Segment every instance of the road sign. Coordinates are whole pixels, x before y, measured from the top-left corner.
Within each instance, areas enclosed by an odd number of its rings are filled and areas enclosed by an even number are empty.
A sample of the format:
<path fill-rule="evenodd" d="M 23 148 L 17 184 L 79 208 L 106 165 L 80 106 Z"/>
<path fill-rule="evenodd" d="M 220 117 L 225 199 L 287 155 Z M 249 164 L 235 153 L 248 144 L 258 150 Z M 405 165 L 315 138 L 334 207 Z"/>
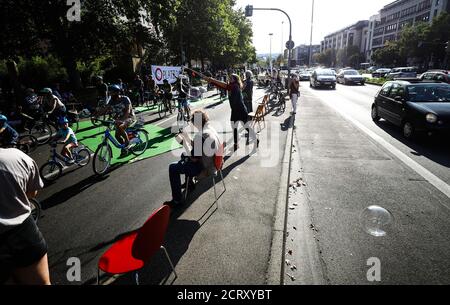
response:
<path fill-rule="evenodd" d="M 291 41 L 287 41 L 286 44 L 286 48 L 288 49 L 292 49 L 296 46 L 295 45 L 294 41 L 290 40 Z"/>

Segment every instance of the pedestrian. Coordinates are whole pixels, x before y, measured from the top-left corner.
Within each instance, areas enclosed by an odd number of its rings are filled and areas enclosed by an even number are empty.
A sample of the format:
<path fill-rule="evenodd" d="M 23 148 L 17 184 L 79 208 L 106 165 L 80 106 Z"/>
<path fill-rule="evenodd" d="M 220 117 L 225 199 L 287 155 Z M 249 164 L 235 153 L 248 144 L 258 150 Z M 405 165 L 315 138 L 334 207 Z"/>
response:
<path fill-rule="evenodd" d="M 40 177 L 37 164 L 29 157 L 19 150 L 13 148 L 7 149 L 0 148 L 0 183 L 2 190 L 0 194 L 0 284 L 12 279 L 18 284 L 33 285 L 50 285 L 50 279 L 47 252 L 47 245 L 45 240 L 31 215 L 31 207 L 29 199 L 36 197 L 38 190 L 43 189 L 43 183 Z"/>
<path fill-rule="evenodd" d="M 300 84 L 299 83 L 298 76 L 296 75 L 294 75 L 290 85 L 290 91 L 289 89 L 290 95 L 290 97 L 292 104 L 293 111 L 292 114 L 295 115 L 297 110 L 297 105 L 298 99 L 300 96 L 299 88 Z"/>
<path fill-rule="evenodd" d="M 243 87 L 243 96 L 244 102 L 247 108 L 248 113 L 254 112 L 253 111 L 253 89 L 254 85 L 253 78 L 253 73 L 250 71 L 246 71 L 245 74 L 245 79 Z"/>

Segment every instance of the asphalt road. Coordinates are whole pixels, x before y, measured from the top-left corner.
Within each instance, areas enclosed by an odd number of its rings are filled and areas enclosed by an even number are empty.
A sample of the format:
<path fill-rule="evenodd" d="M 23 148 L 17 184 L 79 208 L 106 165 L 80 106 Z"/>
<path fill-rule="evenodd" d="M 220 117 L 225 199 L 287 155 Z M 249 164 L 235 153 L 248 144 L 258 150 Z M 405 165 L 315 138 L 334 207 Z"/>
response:
<path fill-rule="evenodd" d="M 370 86 L 337 86 L 337 90 L 317 90 L 309 88 L 308 83 L 302 83 L 300 108 L 296 118 L 296 143 L 291 181 L 301 178 L 304 185 L 291 190 L 286 259 L 287 260 L 285 284 L 450 284 L 450 221 L 450 199 L 447 192 L 450 181 L 450 150 L 448 141 L 424 139 L 413 141 L 404 140 L 399 129 L 385 122 L 377 125 L 371 121 L 370 111 L 374 95 L 380 87 Z M 387 236 L 375 237 L 367 233 L 362 216 L 364 209 L 374 204 L 389 210 L 394 220 L 386 228 Z M 369 282 L 367 275 L 371 258 L 380 259 L 381 281 Z"/>
<path fill-rule="evenodd" d="M 193 201 L 184 209 L 174 211 L 166 238 L 166 245 L 177 269 L 178 279 L 165 277 L 172 272 L 161 252 L 140 275 L 142 284 L 265 284 L 269 258 L 274 212 L 280 183 L 281 161 L 285 145 L 286 130 L 280 132 L 280 126 L 289 114 L 272 113 L 266 118 L 275 122 L 275 128 L 269 143 L 262 134 L 259 153 L 249 153 L 245 145 L 241 143 L 241 149 L 226 160 L 224 173 L 227 190 L 220 199 L 218 211 L 211 209 L 214 196 L 208 182 L 193 194 Z M 118 167 L 103 179 L 93 176 L 92 165 L 80 169 L 70 170 L 61 178 L 41 191 L 38 197 L 43 207 L 43 216 L 40 220 L 39 226 L 49 245 L 49 260 L 52 284 L 95 284 L 96 266 L 100 255 L 122 234 L 138 229 L 156 209 L 171 198 L 170 186 L 168 176 L 168 164 L 178 160 L 183 150 L 179 149 L 152 158 Z M 228 143 L 232 145 L 232 131 L 229 124 L 230 108 L 227 100 L 221 103 L 217 97 L 207 105 L 202 105 L 208 112 L 215 127 Z M 80 258 L 82 267 L 82 282 L 67 282 L 66 273 L 69 267 L 65 264 L 70 257 Z M 40 166 L 48 158 L 49 146 L 41 146 L 32 156 Z M 151 121 L 167 129 L 175 122 L 175 117 L 159 120 L 156 115 L 146 116 L 146 121 Z M 261 166 L 261 159 L 265 156 L 271 158 L 275 156 L 271 169 Z M 115 280 L 116 284 L 133 284 L 131 275 Z M 255 102 L 264 95 L 264 90 L 255 90 Z M 220 183 L 218 190 L 223 190 Z"/>

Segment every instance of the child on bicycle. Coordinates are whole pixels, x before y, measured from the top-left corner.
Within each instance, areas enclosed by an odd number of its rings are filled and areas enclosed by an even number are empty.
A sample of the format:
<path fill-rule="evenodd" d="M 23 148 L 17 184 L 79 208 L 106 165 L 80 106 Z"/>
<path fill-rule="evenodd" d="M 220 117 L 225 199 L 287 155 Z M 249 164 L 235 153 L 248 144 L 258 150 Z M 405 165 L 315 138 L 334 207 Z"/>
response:
<path fill-rule="evenodd" d="M 78 141 L 73 130 L 69 127 L 69 123 L 66 117 L 61 117 L 58 121 L 59 129 L 55 137 L 54 142 L 60 139 L 64 139 L 58 143 L 65 145 L 64 146 L 60 154 L 66 158 L 67 158 L 67 163 L 73 165 L 74 161 L 71 149 L 78 147 Z"/>
<path fill-rule="evenodd" d="M 161 89 L 163 93 L 164 101 L 165 104 L 167 109 L 169 109 L 169 110 L 172 115 L 172 108 L 170 104 L 173 97 L 172 89 L 173 91 L 173 89 L 171 85 L 167 79 L 164 79 Z"/>
<path fill-rule="evenodd" d="M 18 141 L 19 135 L 15 129 L 10 126 L 7 122 L 8 122 L 8 120 L 6 116 L 0 114 L 0 145 L 4 147 L 14 146 L 16 145 Z"/>

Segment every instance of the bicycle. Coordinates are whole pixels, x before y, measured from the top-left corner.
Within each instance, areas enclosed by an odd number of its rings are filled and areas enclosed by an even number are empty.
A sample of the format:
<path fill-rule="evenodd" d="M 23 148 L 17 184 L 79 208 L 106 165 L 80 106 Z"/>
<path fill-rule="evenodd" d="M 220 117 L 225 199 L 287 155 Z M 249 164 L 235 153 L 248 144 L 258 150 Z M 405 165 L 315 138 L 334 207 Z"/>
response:
<path fill-rule="evenodd" d="M 37 140 L 34 136 L 30 135 L 20 135 L 17 143 L 4 146 L 2 147 L 5 148 L 15 148 L 20 150 L 24 153 L 26 154 L 30 154 L 32 152 L 36 149 L 38 145 L 38 141 Z"/>
<path fill-rule="evenodd" d="M 75 164 L 79 166 L 79 167 L 83 167 L 89 164 L 91 157 L 91 152 L 82 145 L 78 147 L 72 149 L 73 161 L 75 163 L 71 164 L 67 158 L 56 152 L 57 144 L 55 141 L 50 144 L 51 148 L 51 155 L 49 161 L 43 165 L 40 169 L 40 174 L 42 178 L 45 182 L 53 182 L 62 176 L 62 173 L 64 165 L 68 166 Z"/>
<path fill-rule="evenodd" d="M 39 145 L 47 144 L 56 132 L 56 130 L 52 130 L 53 126 L 45 119 L 36 119 L 22 112 L 21 115 L 24 120 L 24 128 L 30 137 L 34 137 Z"/>
<path fill-rule="evenodd" d="M 101 122 L 99 121 L 105 121 L 103 120 L 111 119 L 111 111 L 108 111 L 107 105 L 109 101 L 99 98 L 97 101 L 97 106 L 91 114 L 91 118 L 90 119 L 93 126 L 98 127 L 102 126 Z"/>
<path fill-rule="evenodd" d="M 106 128 L 101 144 L 97 148 L 94 155 L 93 166 L 94 173 L 101 176 L 107 173 L 110 168 L 113 155 L 111 147 L 109 143 L 110 141 L 117 149 L 126 149 L 136 156 L 140 156 L 147 150 L 148 146 L 149 135 L 146 130 L 142 129 L 143 125 L 140 123 L 136 123 L 135 125 L 128 128 L 126 130 L 130 143 L 128 147 L 125 145 L 120 143 L 112 136 L 111 131 L 116 122 L 113 121 L 101 121 Z"/>
<path fill-rule="evenodd" d="M 29 200 L 31 208 L 31 215 L 37 225 L 41 216 L 41 212 L 42 208 L 38 200 L 34 198 L 30 199 Z"/>

